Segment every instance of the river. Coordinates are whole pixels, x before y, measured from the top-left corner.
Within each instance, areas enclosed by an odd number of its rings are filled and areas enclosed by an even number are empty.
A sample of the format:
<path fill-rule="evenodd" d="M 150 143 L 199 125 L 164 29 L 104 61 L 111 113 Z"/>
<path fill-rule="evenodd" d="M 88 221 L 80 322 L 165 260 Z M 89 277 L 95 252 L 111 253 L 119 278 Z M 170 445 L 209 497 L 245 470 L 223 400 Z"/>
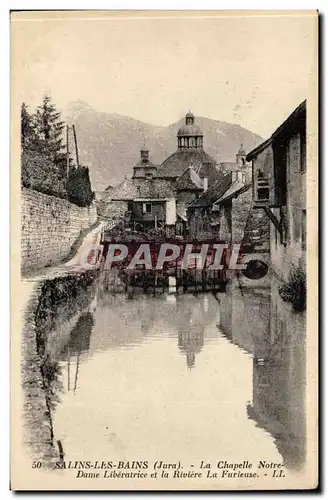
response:
<path fill-rule="evenodd" d="M 28 395 L 28 414 L 34 422 L 39 410 L 33 406 L 33 401 L 40 403 L 44 391 L 51 432 L 50 439 L 54 458 L 58 460 L 58 441 L 65 460 L 161 460 L 171 462 L 187 459 L 192 463 L 203 460 L 252 461 L 264 460 L 280 462 L 289 470 L 301 469 L 305 459 L 305 423 L 304 404 L 305 382 L 304 313 L 296 313 L 280 299 L 275 281 L 268 287 L 246 287 L 234 280 L 223 293 L 171 293 L 147 294 L 131 290 L 127 293 L 110 293 L 97 281 L 90 280 L 66 302 L 64 295 L 55 311 L 49 312 L 49 305 L 62 285 L 57 284 L 41 290 L 41 297 L 47 305 L 36 324 L 36 335 L 42 383 L 38 395 Z M 42 445 L 34 443 L 34 452 L 41 453 Z M 32 362 L 25 366 L 26 373 L 31 369 Z M 41 342 L 41 330 L 47 338 Z"/>

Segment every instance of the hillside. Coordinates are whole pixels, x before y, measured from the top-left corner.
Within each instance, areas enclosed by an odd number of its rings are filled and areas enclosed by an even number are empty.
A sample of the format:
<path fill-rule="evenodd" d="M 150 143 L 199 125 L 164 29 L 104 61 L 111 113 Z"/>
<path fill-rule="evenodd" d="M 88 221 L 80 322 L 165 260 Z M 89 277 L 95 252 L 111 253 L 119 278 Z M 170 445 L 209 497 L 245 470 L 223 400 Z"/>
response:
<path fill-rule="evenodd" d="M 125 175 L 131 175 L 133 165 L 138 161 L 140 149 L 144 143 L 150 151 L 150 158 L 153 163 L 159 164 L 170 154 L 176 150 L 176 135 L 178 129 L 184 121 L 183 116 L 180 121 L 167 127 L 156 126 L 139 121 L 129 117 L 97 111 L 84 102 L 77 101 L 70 104 L 65 118 L 69 124 L 74 123 L 76 128 L 79 149 L 80 163 L 89 166 L 93 190 L 102 190 L 109 184 L 114 185 L 123 179 Z M 204 149 L 218 161 L 234 161 L 236 152 L 242 142 L 247 152 L 263 141 L 261 137 L 237 125 L 201 117 L 196 117 L 197 124 L 201 127 L 204 134 Z"/>

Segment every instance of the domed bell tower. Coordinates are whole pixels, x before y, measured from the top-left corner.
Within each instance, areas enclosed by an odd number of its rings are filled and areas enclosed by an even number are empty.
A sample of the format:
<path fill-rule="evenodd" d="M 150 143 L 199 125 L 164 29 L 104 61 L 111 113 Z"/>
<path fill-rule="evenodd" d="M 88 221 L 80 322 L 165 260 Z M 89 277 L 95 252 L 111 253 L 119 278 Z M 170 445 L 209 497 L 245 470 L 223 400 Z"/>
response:
<path fill-rule="evenodd" d="M 243 145 L 242 143 L 236 155 L 236 163 L 238 167 L 242 167 L 246 165 L 246 152 L 244 149 Z"/>
<path fill-rule="evenodd" d="M 179 129 L 177 134 L 178 144 L 178 149 L 203 149 L 203 134 L 199 126 L 195 124 L 195 118 L 193 114 L 189 111 L 185 117 L 185 124 Z"/>

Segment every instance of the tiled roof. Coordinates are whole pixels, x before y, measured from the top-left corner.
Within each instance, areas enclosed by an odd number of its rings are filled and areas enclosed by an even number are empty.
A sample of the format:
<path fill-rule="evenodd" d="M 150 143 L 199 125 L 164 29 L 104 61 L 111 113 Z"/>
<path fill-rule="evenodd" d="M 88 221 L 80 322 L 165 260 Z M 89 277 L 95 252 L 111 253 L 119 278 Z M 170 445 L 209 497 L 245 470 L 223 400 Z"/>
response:
<path fill-rule="evenodd" d="M 120 184 L 112 188 L 108 193 L 107 200 L 131 200 L 143 198 L 148 199 L 165 199 L 175 197 L 175 191 L 172 186 L 171 182 L 165 180 L 159 179 L 142 180 L 138 179 L 125 178 Z"/>
<path fill-rule="evenodd" d="M 200 177 L 212 177 L 217 170 L 215 160 L 201 148 L 197 149 L 180 149 L 168 157 L 157 170 L 156 175 L 157 177 L 166 178 L 176 178 L 182 176 L 186 169 L 191 164 Z"/>
<path fill-rule="evenodd" d="M 176 188 L 179 190 L 196 190 L 194 189 L 202 190 L 203 188 L 203 183 L 200 177 L 199 176 L 191 166 L 189 166 L 178 180 L 177 179 Z"/>
<path fill-rule="evenodd" d="M 231 173 L 224 174 L 220 172 L 216 179 L 203 194 L 200 198 L 194 201 L 189 207 L 192 208 L 198 208 L 211 206 L 214 202 L 224 194 L 230 187 L 232 183 L 232 177 Z"/>
<path fill-rule="evenodd" d="M 221 202 L 237 196 L 243 192 L 244 192 L 251 188 L 252 184 L 252 183 L 245 184 L 245 183 L 238 180 L 231 184 L 227 191 L 215 200 L 215 203 L 219 203 Z"/>
<path fill-rule="evenodd" d="M 136 182 L 137 186 L 137 194 L 136 198 L 162 199 L 172 198 L 175 197 L 176 193 L 170 181 L 159 179 L 152 179 L 148 180 L 143 180 L 141 183 L 140 180 Z"/>

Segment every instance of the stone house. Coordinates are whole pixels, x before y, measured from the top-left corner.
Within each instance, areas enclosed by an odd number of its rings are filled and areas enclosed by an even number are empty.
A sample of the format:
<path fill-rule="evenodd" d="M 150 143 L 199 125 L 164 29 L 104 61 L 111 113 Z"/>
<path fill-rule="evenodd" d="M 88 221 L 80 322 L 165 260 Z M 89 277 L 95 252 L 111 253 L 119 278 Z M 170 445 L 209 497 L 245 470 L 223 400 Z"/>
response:
<path fill-rule="evenodd" d="M 263 211 L 271 222 L 270 227 L 270 246 L 272 266 L 277 275 L 286 279 L 293 266 L 300 267 L 305 271 L 306 241 L 306 101 L 303 101 L 293 112 L 278 128 L 269 139 L 250 152 L 247 156 L 247 160 L 252 162 L 253 176 L 253 188 L 254 208 Z"/>
<path fill-rule="evenodd" d="M 167 226 L 175 226 L 176 218 L 176 193 L 170 182 L 159 179 L 139 179 L 126 177 L 120 184 L 108 190 L 102 199 L 98 206 L 98 212 L 101 218 L 106 219 L 115 223 L 123 223 L 125 227 L 133 230 L 142 232 L 151 229 L 163 229 Z"/>

